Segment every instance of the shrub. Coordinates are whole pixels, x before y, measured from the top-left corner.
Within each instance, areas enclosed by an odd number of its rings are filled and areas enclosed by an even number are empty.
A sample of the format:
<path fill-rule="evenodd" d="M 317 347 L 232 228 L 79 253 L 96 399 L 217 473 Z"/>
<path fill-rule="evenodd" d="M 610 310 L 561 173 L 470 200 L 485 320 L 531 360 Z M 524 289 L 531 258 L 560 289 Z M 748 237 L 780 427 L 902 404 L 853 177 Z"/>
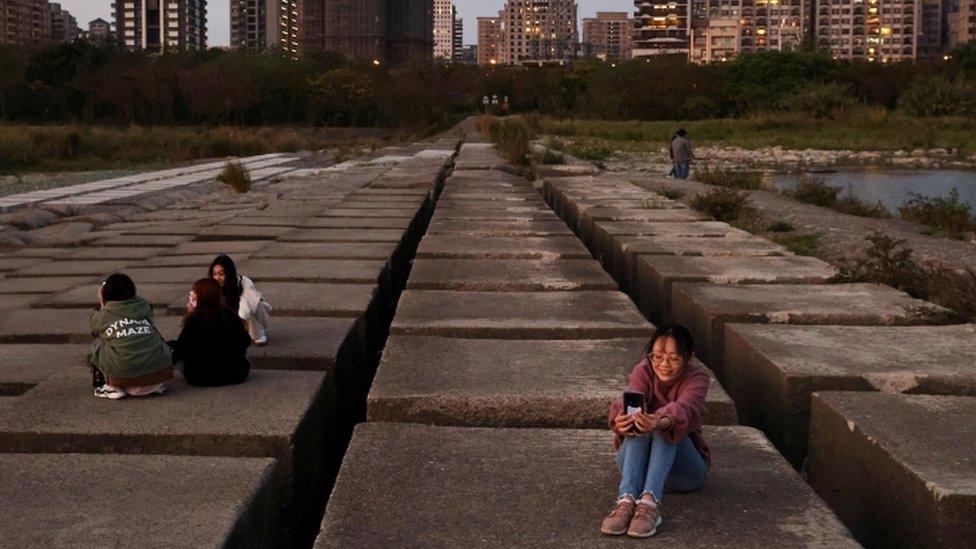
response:
<path fill-rule="evenodd" d="M 900 217 L 905 220 L 920 223 L 936 229 L 956 238 L 960 238 L 970 231 L 976 230 L 976 221 L 973 217 L 971 209 L 968 205 L 960 201 L 958 190 L 954 188 L 947 197 L 927 197 L 917 193 L 911 193 L 911 198 L 899 208 Z"/>
<path fill-rule="evenodd" d="M 222 172 L 218 175 L 217 179 L 230 187 L 237 193 L 242 194 L 246 193 L 251 189 L 252 183 L 250 175 L 246 168 L 239 161 L 231 161 L 226 164 Z"/>
<path fill-rule="evenodd" d="M 575 145 L 569 148 L 568 152 L 578 158 L 592 162 L 601 163 L 614 156 L 615 152 L 613 149 L 607 147 L 580 145 Z"/>
<path fill-rule="evenodd" d="M 686 193 L 676 189 L 671 189 L 665 188 L 656 191 L 661 195 L 668 199 L 675 200 L 679 199 L 685 196 Z"/>
<path fill-rule="evenodd" d="M 758 172 L 711 168 L 706 165 L 696 170 L 695 179 L 700 182 L 706 184 L 737 189 L 753 190 L 761 188 L 762 184 L 762 175 Z"/>
<path fill-rule="evenodd" d="M 728 188 L 715 188 L 698 195 L 690 203 L 691 207 L 697 210 L 708 214 L 720 221 L 729 222 L 738 219 L 742 214 L 747 202 L 747 195 L 743 192 Z"/>
<path fill-rule="evenodd" d="M 793 235 L 781 234 L 773 236 L 773 240 L 784 247 L 791 252 L 797 255 L 815 257 L 820 255 L 820 234 L 799 234 Z"/>
<path fill-rule="evenodd" d="M 976 115 L 976 82 L 959 79 L 953 79 L 940 75 L 917 77 L 902 94 L 898 102 L 898 108 L 913 116 L 971 116 Z"/>
<path fill-rule="evenodd" d="M 781 107 L 790 112 L 807 114 L 815 118 L 828 119 L 836 118 L 849 111 L 855 102 L 849 86 L 837 83 L 814 83 L 806 86 L 785 97 L 780 103 Z"/>
<path fill-rule="evenodd" d="M 804 175 L 797 180 L 796 186 L 786 193 L 798 201 L 818 206 L 830 208 L 836 206 L 838 199 L 838 195 L 841 190 L 840 188 L 828 186 L 823 180 L 814 178 Z"/>
<path fill-rule="evenodd" d="M 566 163 L 566 160 L 563 154 L 548 148 L 542 153 L 541 161 L 543 164 L 550 165 L 562 165 Z"/>
<path fill-rule="evenodd" d="M 503 120 L 496 120 L 490 130 L 490 138 L 496 145 L 501 155 L 512 164 L 518 166 L 526 166 L 530 165 L 529 156 L 531 150 L 530 143 L 533 137 L 531 130 L 525 120 L 521 118 L 511 118 Z"/>
<path fill-rule="evenodd" d="M 791 232 L 795 230 L 795 227 L 788 223 L 783 221 L 776 221 L 769 225 L 766 229 L 766 231 L 771 232 L 781 233 L 786 232 Z"/>
<path fill-rule="evenodd" d="M 835 208 L 837 211 L 851 215 L 862 217 L 885 218 L 890 218 L 891 214 L 883 204 L 879 201 L 873 204 L 870 204 L 855 197 L 849 191 L 848 194 L 838 199 Z"/>

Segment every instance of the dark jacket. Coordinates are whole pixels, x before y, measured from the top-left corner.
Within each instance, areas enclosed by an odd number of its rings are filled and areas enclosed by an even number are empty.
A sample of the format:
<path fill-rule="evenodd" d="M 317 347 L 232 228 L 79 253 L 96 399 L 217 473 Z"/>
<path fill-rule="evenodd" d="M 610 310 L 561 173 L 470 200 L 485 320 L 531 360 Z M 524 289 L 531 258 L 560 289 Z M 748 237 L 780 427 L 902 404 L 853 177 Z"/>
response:
<path fill-rule="evenodd" d="M 191 314 L 185 320 L 183 328 L 178 339 L 174 342 L 175 358 L 184 362 L 183 375 L 188 384 L 198 386 L 217 386 L 241 383 L 247 378 L 251 366 L 245 352 L 251 343 L 251 339 L 244 325 L 235 312 L 225 308 L 214 316 L 198 313 Z"/>
<path fill-rule="evenodd" d="M 137 296 L 128 300 L 107 302 L 97 311 L 90 316 L 90 328 L 93 336 L 98 338 L 91 358 L 92 364 L 102 372 L 107 378 L 120 380 L 144 378 L 148 376 L 163 380 L 171 378 L 172 357 L 169 348 L 152 324 L 152 308 L 147 300 Z"/>

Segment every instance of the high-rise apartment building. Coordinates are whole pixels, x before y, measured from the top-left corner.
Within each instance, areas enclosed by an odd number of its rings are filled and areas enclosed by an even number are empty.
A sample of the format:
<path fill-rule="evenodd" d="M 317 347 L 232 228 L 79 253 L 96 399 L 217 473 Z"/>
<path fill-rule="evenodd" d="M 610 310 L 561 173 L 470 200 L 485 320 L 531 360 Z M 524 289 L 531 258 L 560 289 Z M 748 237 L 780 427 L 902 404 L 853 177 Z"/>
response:
<path fill-rule="evenodd" d="M 861 59 L 884 62 L 915 59 L 917 55 L 918 36 L 921 32 L 922 0 L 816 0 L 815 15 L 815 32 L 818 46 L 828 49 L 838 59 Z"/>
<path fill-rule="evenodd" d="M 583 23 L 583 53 L 585 57 L 599 58 L 606 60 L 626 60 L 632 57 L 634 31 L 634 20 L 625 12 L 597 12 L 596 18 L 584 18 Z"/>
<path fill-rule="evenodd" d="M 456 16 L 456 10 L 452 0 L 434 0 L 433 8 L 434 10 L 434 24 L 433 35 L 434 47 L 433 54 L 435 58 L 450 59 L 453 57 L 453 41 L 454 27 Z"/>
<path fill-rule="evenodd" d="M 299 10 L 301 6 L 300 0 L 231 0 L 230 10 L 231 34 L 231 47 L 235 49 L 244 49 L 256 51 L 280 51 L 291 57 L 297 57 L 299 50 Z"/>
<path fill-rule="evenodd" d="M 298 34 L 302 51 L 324 50 L 339 53 L 350 59 L 366 59 L 381 63 L 401 63 L 415 57 L 431 58 L 433 51 L 433 31 L 434 17 L 433 0 L 299 0 L 293 32 Z"/>
<path fill-rule="evenodd" d="M 455 59 L 457 61 L 463 63 L 474 64 L 478 62 L 478 51 L 479 47 L 476 45 L 464 45 L 461 50 L 460 56 Z"/>
<path fill-rule="evenodd" d="M 430 59 L 433 55 L 433 29 L 434 23 L 433 0 L 387 0 L 386 60 L 393 64 L 401 64 L 413 59 Z"/>
<path fill-rule="evenodd" d="M 79 37 L 80 33 L 76 18 L 69 12 L 63 9 L 60 3 L 49 3 L 51 35 L 51 41 L 55 43 L 68 42 L 73 42 Z"/>
<path fill-rule="evenodd" d="M 948 26 L 947 47 L 951 49 L 970 41 L 976 40 L 976 0 L 958 0 L 951 5 L 950 12 L 948 16 Z"/>
<path fill-rule="evenodd" d="M 463 39 L 464 30 L 463 19 L 456 16 L 456 7 L 455 9 L 455 14 L 452 41 L 452 59 L 458 61 L 462 57 L 464 48 Z"/>
<path fill-rule="evenodd" d="M 502 22 L 502 44 L 500 53 L 501 63 L 513 65 L 531 65 L 566 64 L 576 57 L 578 40 L 577 19 L 577 5 L 575 0 L 508 0 L 500 14 Z"/>
<path fill-rule="evenodd" d="M 703 25 L 693 29 L 691 49 L 691 61 L 701 63 L 727 61 L 742 50 L 742 26 L 739 17 L 726 17 L 708 18 Z"/>
<path fill-rule="evenodd" d="M 949 39 L 948 16 L 949 0 L 919 0 L 921 4 L 921 10 L 920 31 L 917 36 L 917 58 L 931 60 L 941 59 L 947 50 Z"/>
<path fill-rule="evenodd" d="M 156 52 L 185 49 L 204 49 L 208 46 L 206 30 L 207 18 L 207 0 L 115 0 L 112 4 L 116 25 L 116 30 L 119 42 L 129 49 Z"/>
<path fill-rule="evenodd" d="M 24 47 L 34 47 L 48 44 L 51 40 L 51 16 L 47 0 L 0 0 L 0 44 Z"/>
<path fill-rule="evenodd" d="M 114 37 L 110 23 L 100 18 L 94 20 L 89 22 L 88 30 L 85 35 L 88 40 L 95 43 L 103 43 L 112 40 Z"/>
<path fill-rule="evenodd" d="M 500 17 L 478 17 L 477 21 L 478 25 L 477 63 L 480 65 L 491 65 L 499 63 L 501 59 L 502 30 Z"/>
<path fill-rule="evenodd" d="M 669 1 L 659 0 L 652 2 L 648 0 L 635 0 L 635 30 L 633 56 L 638 57 L 667 54 L 689 55 L 691 38 L 691 0 L 673 0 Z"/>

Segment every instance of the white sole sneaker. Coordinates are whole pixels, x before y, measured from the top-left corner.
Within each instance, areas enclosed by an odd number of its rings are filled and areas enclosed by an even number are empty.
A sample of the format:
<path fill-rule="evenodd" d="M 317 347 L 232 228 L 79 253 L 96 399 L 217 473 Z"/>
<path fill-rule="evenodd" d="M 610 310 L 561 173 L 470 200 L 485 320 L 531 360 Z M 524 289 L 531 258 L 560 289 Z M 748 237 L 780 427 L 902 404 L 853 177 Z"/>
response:
<path fill-rule="evenodd" d="M 113 400 L 117 400 L 125 398 L 127 395 L 123 390 L 113 387 L 107 384 L 106 384 L 101 387 L 94 389 L 94 397 L 103 398 Z"/>

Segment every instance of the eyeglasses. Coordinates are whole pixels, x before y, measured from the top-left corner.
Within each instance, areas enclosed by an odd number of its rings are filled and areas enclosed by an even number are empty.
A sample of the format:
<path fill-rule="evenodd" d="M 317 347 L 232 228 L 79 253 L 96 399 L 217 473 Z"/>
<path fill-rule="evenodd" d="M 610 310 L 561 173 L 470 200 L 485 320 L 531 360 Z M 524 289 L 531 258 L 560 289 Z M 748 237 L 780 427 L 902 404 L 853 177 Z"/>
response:
<path fill-rule="evenodd" d="M 673 354 L 655 353 L 648 354 L 648 356 L 652 364 L 663 364 L 666 360 L 668 364 L 672 366 L 680 366 L 686 360 L 682 356 Z"/>

